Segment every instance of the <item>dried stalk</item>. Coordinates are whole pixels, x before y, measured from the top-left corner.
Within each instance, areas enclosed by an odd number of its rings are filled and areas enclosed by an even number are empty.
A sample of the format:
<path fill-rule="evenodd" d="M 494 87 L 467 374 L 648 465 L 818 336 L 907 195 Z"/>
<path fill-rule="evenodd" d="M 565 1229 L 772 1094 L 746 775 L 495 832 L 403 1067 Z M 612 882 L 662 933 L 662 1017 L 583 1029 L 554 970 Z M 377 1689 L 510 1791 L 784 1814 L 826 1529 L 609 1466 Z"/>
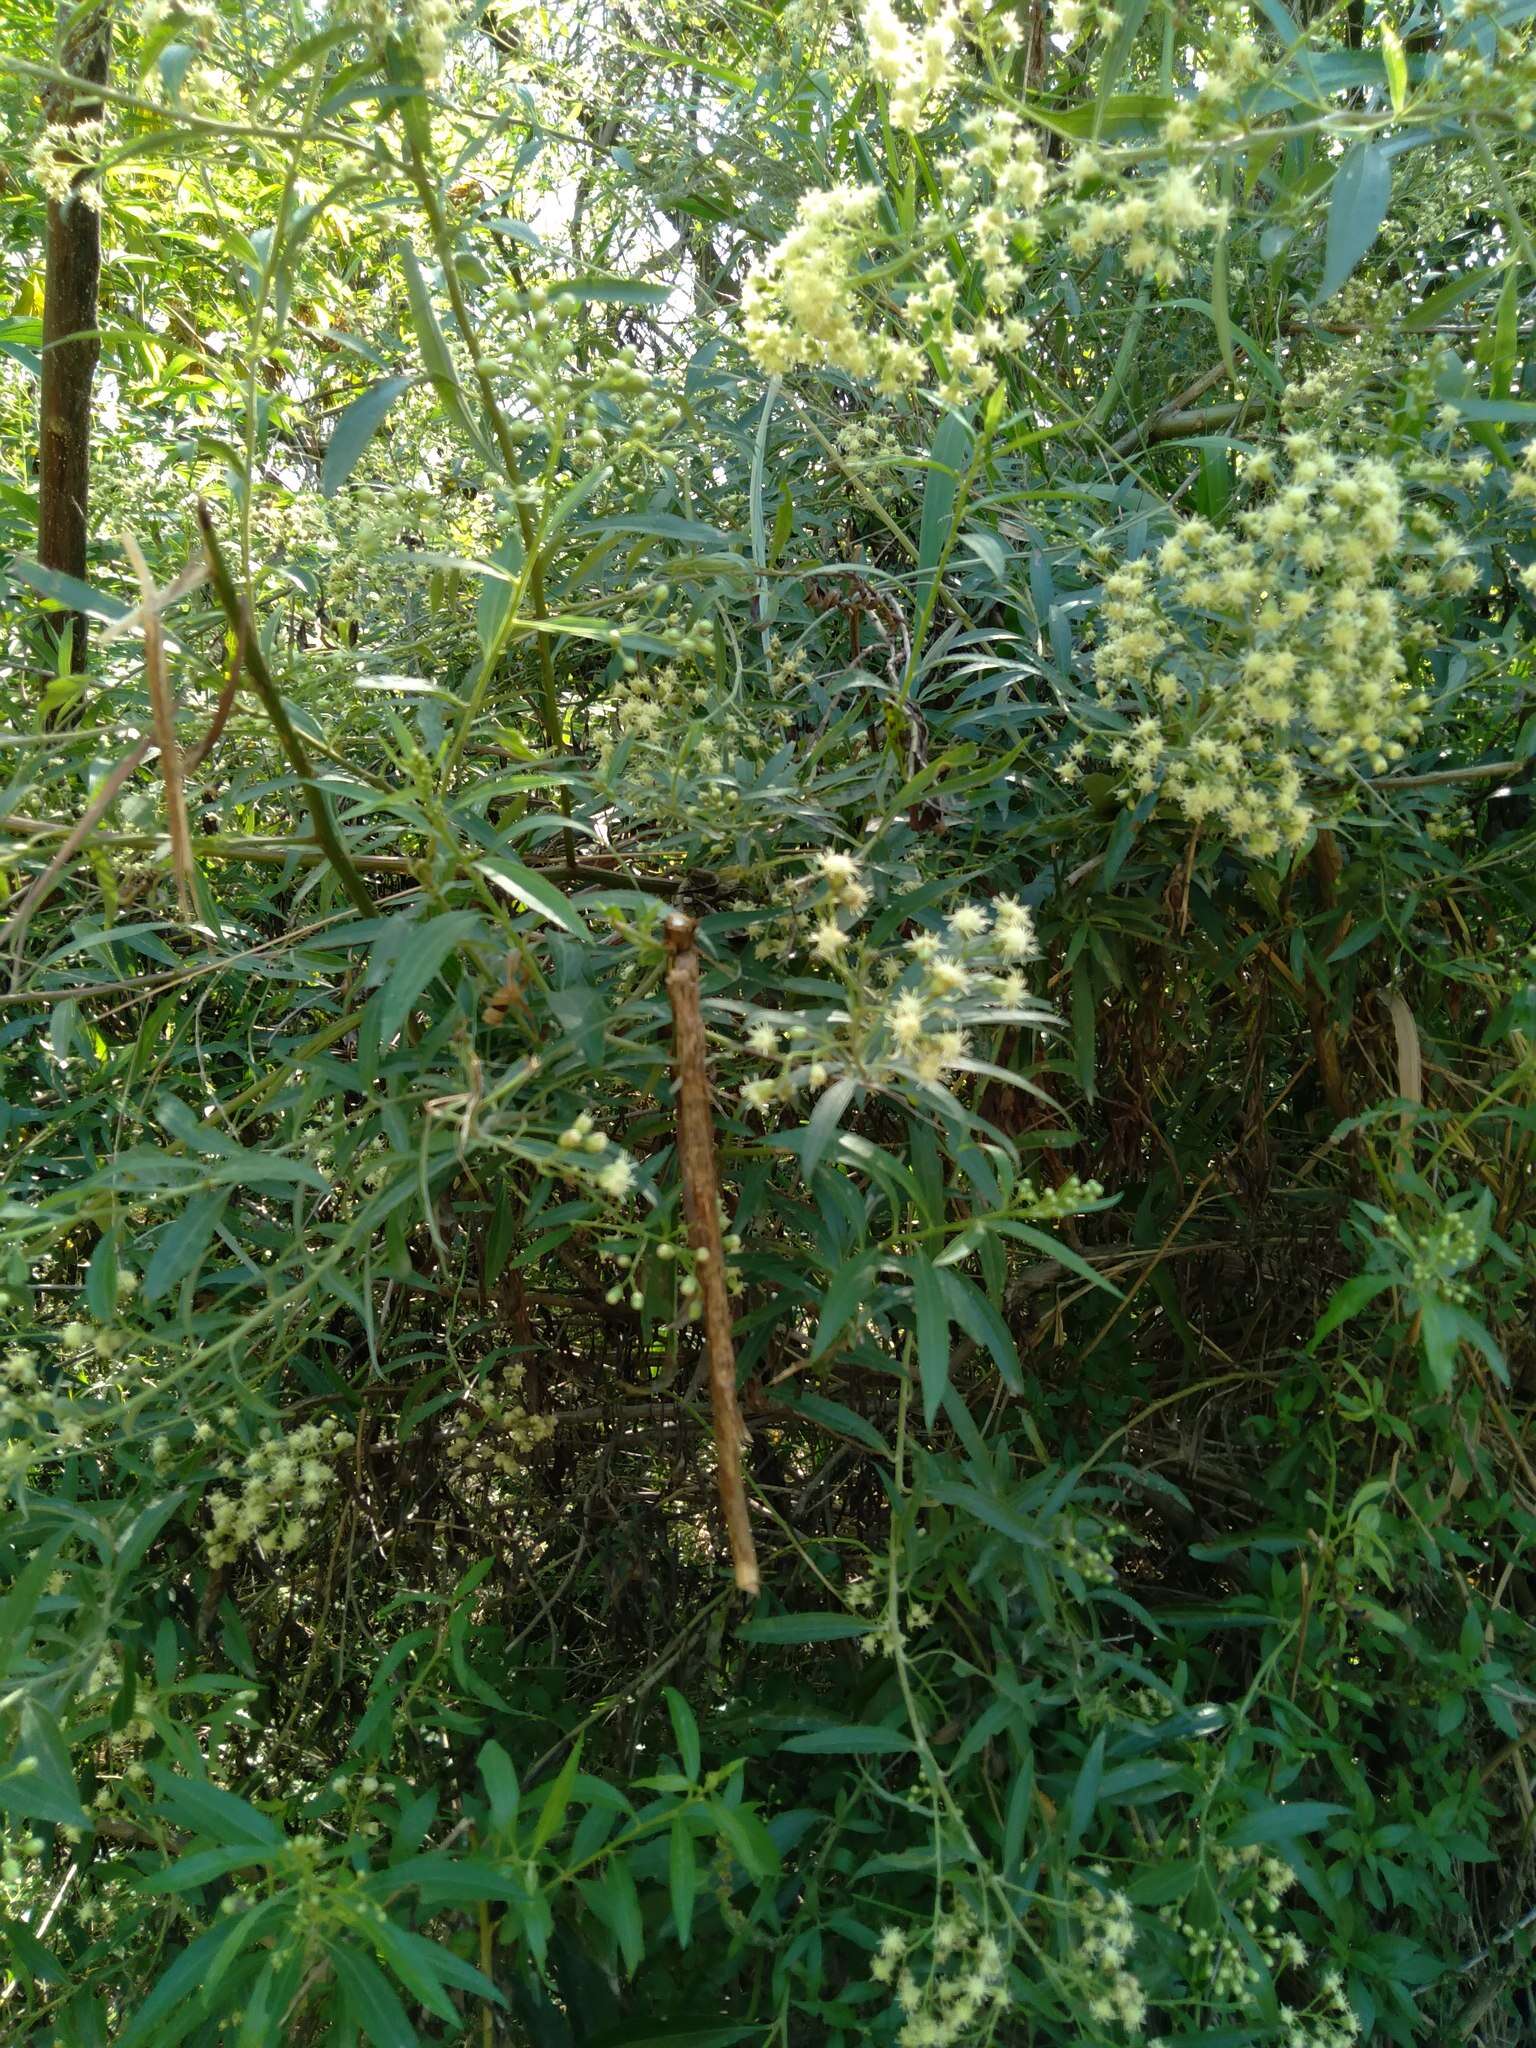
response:
<path fill-rule="evenodd" d="M 217 702 L 208 730 L 183 756 L 184 773 L 193 774 L 208 756 L 222 735 L 236 701 L 244 658 L 244 628 L 237 633 L 228 673 Z"/>
<path fill-rule="evenodd" d="M 756 1594 L 760 1579 L 742 1470 L 742 1455 L 748 1436 L 738 1401 L 731 1309 L 726 1284 L 704 1029 L 700 998 L 700 963 L 695 944 L 696 920 L 675 911 L 666 918 L 665 938 L 670 960 L 666 980 L 674 1027 L 677 1141 L 684 1212 L 695 1263 L 702 1312 L 717 1457 L 717 1480 L 738 1589 Z"/>
<path fill-rule="evenodd" d="M 168 837 L 180 908 L 185 915 L 193 906 L 193 870 L 181 751 L 176 729 L 176 706 L 165 659 L 164 640 L 153 579 L 137 541 L 131 533 L 123 533 L 122 543 L 136 574 L 140 588 L 145 672 L 165 799 Z"/>
<path fill-rule="evenodd" d="M 111 806 L 129 778 L 145 760 L 152 742 L 143 737 L 110 772 L 84 814 L 74 823 L 0 815 L 0 831 L 35 836 L 62 833 L 62 843 L 42 873 L 32 883 L 0 930 L 0 946 L 14 938 L 17 955 L 32 915 Z M 237 692 L 244 636 L 237 640 L 232 666 L 208 730 L 182 757 L 183 770 L 190 774 L 207 758 L 223 732 Z M 110 833 L 98 835 L 98 845 L 131 845 L 148 849 L 157 844 L 154 834 Z M 190 850 L 211 848 L 213 842 L 188 840 Z M 402 872 L 409 863 L 399 862 Z"/>
<path fill-rule="evenodd" d="M 107 776 L 93 801 L 82 816 L 67 832 L 62 843 L 42 873 L 29 887 L 0 930 L 0 945 L 13 940 L 18 954 L 32 915 L 51 890 L 63 870 L 89 836 L 93 828 L 105 814 L 130 776 L 144 760 L 149 750 L 150 740 L 140 740 Z"/>

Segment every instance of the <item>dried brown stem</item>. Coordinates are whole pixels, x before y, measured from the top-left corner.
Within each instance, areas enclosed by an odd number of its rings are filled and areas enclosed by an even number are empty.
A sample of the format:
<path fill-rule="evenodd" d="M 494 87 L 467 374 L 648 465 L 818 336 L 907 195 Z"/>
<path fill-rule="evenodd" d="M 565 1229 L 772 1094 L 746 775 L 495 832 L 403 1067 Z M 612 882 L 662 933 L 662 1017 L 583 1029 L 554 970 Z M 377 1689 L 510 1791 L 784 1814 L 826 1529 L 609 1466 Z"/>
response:
<path fill-rule="evenodd" d="M 221 691 L 207 733 L 186 752 L 183 762 L 184 771 L 189 775 L 195 772 L 209 755 L 223 733 L 237 698 L 244 657 L 244 629 L 237 630 L 228 674 Z"/>
<path fill-rule="evenodd" d="M 675 911 L 666 919 L 665 938 L 670 960 L 666 980 L 674 1027 L 677 1143 L 684 1210 L 701 1302 L 717 1457 L 717 1480 L 738 1589 L 756 1594 L 760 1580 L 742 1469 L 742 1452 L 748 1437 L 738 1399 L 731 1310 L 726 1283 L 701 995 L 695 919 Z"/>
<path fill-rule="evenodd" d="M 14 939 L 18 949 L 34 911 L 45 898 L 60 874 L 109 808 L 123 786 L 148 753 L 150 742 L 147 738 L 141 740 L 106 777 L 96 797 L 76 824 L 69 829 L 62 843 L 40 876 L 31 884 L 0 932 L 0 943 Z"/>
<path fill-rule="evenodd" d="M 14 935 L 18 949 L 33 912 L 45 898 L 59 876 L 116 799 L 126 781 L 146 758 L 151 742 L 145 737 L 117 764 L 82 817 L 74 825 L 15 817 L 0 817 L 0 829 L 19 834 L 63 833 L 63 841 L 41 875 L 32 883 L 0 931 L 0 945 Z M 190 773 L 205 760 L 222 733 L 237 694 L 243 643 L 238 640 L 231 669 L 207 732 L 184 754 L 182 767 Z M 101 843 L 116 844 L 126 840 L 147 847 L 155 843 L 153 834 L 101 834 Z M 195 843 L 188 837 L 189 856 Z"/>
<path fill-rule="evenodd" d="M 165 657 L 163 632 L 156 604 L 155 586 L 147 564 L 133 534 L 123 534 L 123 546 L 138 579 L 142 601 L 142 627 L 146 684 L 152 710 L 154 733 L 165 796 L 167 829 L 179 903 L 184 915 L 193 905 L 193 868 L 180 743 L 176 729 L 176 706 Z"/>

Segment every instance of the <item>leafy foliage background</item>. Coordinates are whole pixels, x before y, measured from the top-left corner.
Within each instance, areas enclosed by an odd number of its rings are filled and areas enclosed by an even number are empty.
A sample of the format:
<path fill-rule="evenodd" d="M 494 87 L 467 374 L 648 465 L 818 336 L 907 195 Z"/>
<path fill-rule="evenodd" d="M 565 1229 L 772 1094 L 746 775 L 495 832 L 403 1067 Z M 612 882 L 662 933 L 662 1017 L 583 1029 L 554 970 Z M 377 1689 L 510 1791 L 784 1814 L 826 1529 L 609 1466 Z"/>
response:
<path fill-rule="evenodd" d="M 72 18 L 5 0 L 0 528 L 5 547 L 3 1136 L 3 2028 L 28 2043 L 952 2044 L 1516 2043 L 1532 2026 L 1532 843 L 1532 28 L 1524 5 L 965 10 L 910 19 L 819 4 L 284 9 L 158 1 L 116 18 L 102 130 L 67 151 L 38 111 Z M 761 1596 L 735 1592 L 719 1528 L 694 1257 L 681 1217 L 662 918 L 697 918 Z M 105 252 L 86 585 L 34 560 L 44 195 L 102 207 Z M 1349 698 L 1352 740 L 1327 755 L 1358 632 L 1347 609 L 1266 620 L 1284 589 L 1343 587 L 1375 616 L 1417 711 Z M 1296 775 L 1306 816 L 1264 851 L 1226 782 L 1244 762 Z M 1399 507 L 1365 578 L 1361 476 Z M 1105 644 L 1147 628 L 1152 652 L 1110 675 Z M 757 326 L 776 261 L 800 294 Z M 154 718 L 172 693 L 183 787 Z"/>

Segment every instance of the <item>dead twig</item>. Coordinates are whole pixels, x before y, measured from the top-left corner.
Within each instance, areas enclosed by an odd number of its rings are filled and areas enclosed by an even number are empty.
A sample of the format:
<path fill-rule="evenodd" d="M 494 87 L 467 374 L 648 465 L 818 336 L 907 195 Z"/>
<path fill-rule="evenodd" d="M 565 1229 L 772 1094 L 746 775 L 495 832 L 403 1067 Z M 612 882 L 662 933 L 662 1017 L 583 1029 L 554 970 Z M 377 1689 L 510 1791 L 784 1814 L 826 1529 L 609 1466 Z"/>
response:
<path fill-rule="evenodd" d="M 183 760 L 184 772 L 189 775 L 195 772 L 209 755 L 221 736 L 231 714 L 236 700 L 244 661 L 245 638 L 243 624 L 237 632 L 229 669 L 207 732 L 186 753 Z"/>
<path fill-rule="evenodd" d="M 121 540 L 140 585 L 145 673 L 165 800 L 168 838 L 179 906 L 185 916 L 193 906 L 193 871 L 181 750 L 176 728 L 176 706 L 165 658 L 164 641 L 153 578 L 135 536 L 125 531 Z"/>
<path fill-rule="evenodd" d="M 748 1437 L 738 1399 L 730 1301 L 726 1285 L 704 1029 L 700 996 L 700 962 L 695 943 L 696 921 L 675 911 L 666 919 L 665 938 L 670 960 L 666 980 L 674 1027 L 677 1140 L 684 1212 L 693 1253 L 702 1312 L 717 1457 L 717 1480 L 738 1589 L 754 1595 L 760 1588 L 760 1578 L 742 1470 L 742 1452 Z"/>
<path fill-rule="evenodd" d="M 125 783 L 146 758 L 151 743 L 147 737 L 140 740 L 107 776 L 95 798 L 78 821 L 66 831 L 63 841 L 45 869 L 29 887 L 0 931 L 0 945 L 13 939 L 18 951 L 32 915 L 51 890 L 58 877 L 108 810 Z"/>

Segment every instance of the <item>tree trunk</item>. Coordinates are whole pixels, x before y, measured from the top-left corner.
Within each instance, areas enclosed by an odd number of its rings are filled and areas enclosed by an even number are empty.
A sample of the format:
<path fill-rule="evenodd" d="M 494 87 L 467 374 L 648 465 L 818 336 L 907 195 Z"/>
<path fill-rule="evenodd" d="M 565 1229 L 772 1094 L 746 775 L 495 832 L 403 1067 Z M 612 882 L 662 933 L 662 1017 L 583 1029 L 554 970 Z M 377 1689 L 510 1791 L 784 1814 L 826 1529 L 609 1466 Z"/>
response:
<path fill-rule="evenodd" d="M 43 566 L 83 580 L 86 570 L 92 384 L 99 351 L 96 329 L 101 247 L 99 212 L 82 191 L 91 174 L 81 170 L 68 197 L 48 200 L 40 405 L 38 559 Z M 72 77 L 102 86 L 107 80 L 112 16 L 107 3 L 81 12 L 64 2 L 57 44 L 58 67 Z M 103 106 L 85 90 L 52 83 L 43 92 L 43 114 L 50 127 L 70 127 L 100 118 Z M 69 614 L 52 629 L 60 639 L 72 627 L 71 668 L 78 673 L 84 670 L 87 622 L 82 614 Z"/>

